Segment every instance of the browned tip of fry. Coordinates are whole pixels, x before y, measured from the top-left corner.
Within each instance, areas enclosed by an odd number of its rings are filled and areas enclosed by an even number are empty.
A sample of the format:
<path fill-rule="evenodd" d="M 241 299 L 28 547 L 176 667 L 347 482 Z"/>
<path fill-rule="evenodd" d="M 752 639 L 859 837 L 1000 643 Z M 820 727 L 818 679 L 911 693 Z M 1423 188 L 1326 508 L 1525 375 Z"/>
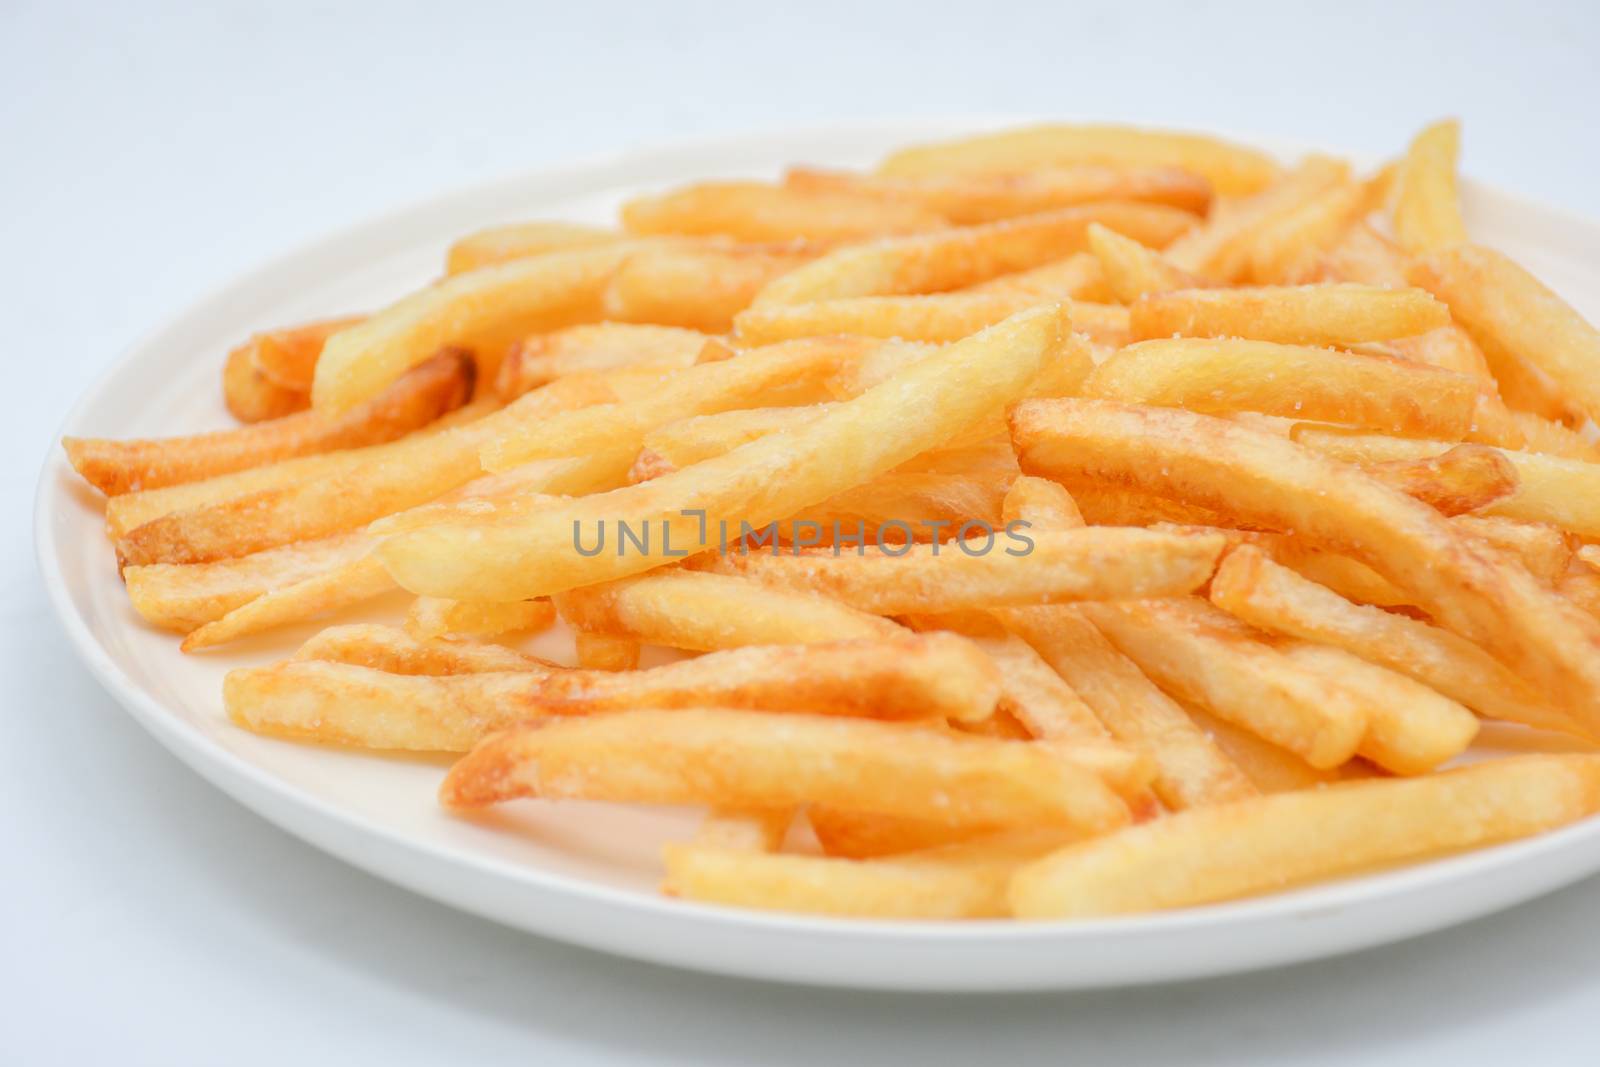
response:
<path fill-rule="evenodd" d="M 1480 445 L 1462 444 L 1438 456 L 1417 460 L 1401 460 L 1375 464 L 1367 468 L 1368 473 L 1389 485 L 1431 505 L 1445 515 L 1459 515 L 1481 509 L 1514 493 L 1520 483 L 1516 469 L 1502 451 Z"/>
<path fill-rule="evenodd" d="M 499 801 L 530 794 L 526 786 L 513 780 L 513 774 L 518 768 L 522 750 L 529 735 L 541 729 L 545 724 L 537 721 L 519 725 L 490 736 L 454 764 L 439 787 L 438 798 L 441 805 L 448 809 L 462 811 L 486 807 Z"/>

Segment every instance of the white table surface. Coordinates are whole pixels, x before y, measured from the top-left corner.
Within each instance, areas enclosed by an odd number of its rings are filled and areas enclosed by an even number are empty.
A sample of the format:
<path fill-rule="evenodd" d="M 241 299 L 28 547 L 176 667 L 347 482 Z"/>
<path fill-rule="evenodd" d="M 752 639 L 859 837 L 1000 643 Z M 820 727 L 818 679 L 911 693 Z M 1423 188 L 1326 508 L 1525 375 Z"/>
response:
<path fill-rule="evenodd" d="M 858 117 L 1039 112 L 1230 128 L 1375 152 L 1397 149 L 1424 120 L 1451 113 L 1465 119 L 1468 172 L 1562 206 L 1594 213 L 1600 9 L 1582 2 L 1425 12 L 1425 5 L 1156 3 L 900 5 L 808 2 L 781 13 L 746 4 L 446 5 L 448 17 L 396 0 L 330 12 L 299 4 L 157 6 L 0 0 L 0 341 L 5 345 L 4 582 L 0 608 L 0 1063 L 478 1063 L 1017 1062 L 1224 1063 L 1593 1062 L 1592 1020 L 1600 1013 L 1600 879 L 1455 931 L 1332 962 L 1228 980 L 1094 995 L 955 998 L 832 993 L 704 978 L 568 949 L 454 913 L 343 866 L 273 829 L 206 786 L 151 741 L 82 673 L 47 610 L 32 555 L 28 520 L 37 468 L 69 403 L 132 339 L 231 275 L 332 227 L 460 184 L 578 156 L 686 137 Z"/>

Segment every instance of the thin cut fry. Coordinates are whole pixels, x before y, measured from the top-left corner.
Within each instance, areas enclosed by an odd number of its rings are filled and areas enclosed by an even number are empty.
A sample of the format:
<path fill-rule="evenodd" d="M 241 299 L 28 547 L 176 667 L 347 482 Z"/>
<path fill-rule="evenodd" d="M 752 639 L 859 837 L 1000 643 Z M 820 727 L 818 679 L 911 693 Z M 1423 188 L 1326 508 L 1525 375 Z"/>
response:
<path fill-rule="evenodd" d="M 453 243 L 447 255 L 447 274 L 454 275 L 493 265 L 586 246 L 615 243 L 625 238 L 620 232 L 606 228 L 563 222 L 546 221 L 492 227 L 469 235 Z"/>
<path fill-rule="evenodd" d="M 1088 231 L 1088 245 L 1101 266 L 1108 287 L 1120 303 L 1130 304 L 1146 294 L 1200 287 L 1199 279 L 1167 261 L 1156 251 L 1098 224 L 1092 224 Z"/>
<path fill-rule="evenodd" d="M 958 340 L 1030 307 L 1053 300 L 1062 301 L 1068 309 L 1073 329 L 1103 344 L 1120 345 L 1128 338 L 1128 314 L 1116 306 L 1062 300 L 1063 293 L 1047 299 L 1028 293 L 975 293 L 959 292 L 924 295 L 856 297 L 792 305 L 761 306 L 749 309 L 735 318 L 735 331 L 742 344 L 765 345 L 795 338 L 847 334 L 914 341 L 943 342 Z"/>
<path fill-rule="evenodd" d="M 444 638 L 418 639 L 399 629 L 371 624 L 353 624 L 325 628 L 302 645 L 293 656 L 296 661 L 323 661 L 353 665 L 398 675 L 442 675 L 528 671 L 542 672 L 557 669 L 553 665 L 501 645 Z"/>
<path fill-rule="evenodd" d="M 1218 289 L 1187 289 L 1145 295 L 1131 305 L 1130 328 L 1134 340 L 1179 336 L 1252 339 L 1290 345 L 1345 346 L 1417 335 L 1449 324 L 1448 310 L 1423 290 L 1387 288 L 1347 284 Z"/>
<path fill-rule="evenodd" d="M 1459 123 L 1449 119 L 1429 126 L 1413 140 L 1401 169 L 1394 212 L 1394 229 L 1400 245 L 1412 254 L 1419 255 L 1459 245 L 1467 240 L 1467 232 L 1462 217 L 1456 185 L 1456 170 L 1459 151 Z"/>
<path fill-rule="evenodd" d="M 746 307 L 769 285 L 817 257 L 815 248 L 756 246 L 652 246 L 630 254 L 607 286 L 603 299 L 605 318 L 621 322 L 659 324 L 722 334 L 731 328 L 734 316 Z"/>

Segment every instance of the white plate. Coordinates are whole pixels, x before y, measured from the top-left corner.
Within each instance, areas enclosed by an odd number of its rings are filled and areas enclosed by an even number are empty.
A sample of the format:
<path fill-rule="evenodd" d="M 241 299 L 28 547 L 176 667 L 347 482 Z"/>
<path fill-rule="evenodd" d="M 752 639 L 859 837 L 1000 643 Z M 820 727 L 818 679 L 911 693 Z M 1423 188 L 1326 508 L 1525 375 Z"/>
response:
<path fill-rule="evenodd" d="M 103 533 L 100 506 L 57 453 L 46 463 L 38 495 L 35 533 L 42 572 L 60 619 L 88 667 L 151 733 L 209 781 L 282 828 L 360 868 L 453 906 L 546 936 L 628 956 L 727 974 L 827 985 L 915 990 L 992 990 L 1103 987 L 1221 974 L 1341 953 L 1438 929 L 1541 895 L 1600 869 L 1600 820 L 1540 838 L 1399 871 L 1256 900 L 1144 917 L 1030 924 L 839 921 L 735 910 L 662 899 L 654 891 L 659 843 L 694 826 L 693 812 L 525 802 L 478 824 L 446 817 L 433 802 L 442 762 L 380 758 L 264 739 L 230 726 L 220 708 L 220 679 L 227 667 L 279 658 L 313 627 L 217 654 L 184 657 L 172 635 L 147 628 L 130 609 Z M 706 176 L 769 175 L 791 161 L 863 165 L 898 143 L 961 132 L 974 124 L 899 124 L 734 139 L 647 152 L 547 172 L 445 196 L 324 240 L 252 273 L 195 306 L 133 349 L 102 378 L 67 419 L 63 433 L 124 437 L 226 425 L 217 383 L 222 353 L 253 329 L 381 304 L 437 274 L 449 239 L 486 224 L 535 217 L 606 221 L 621 198 L 640 190 Z M 1473 232 L 1516 255 L 1592 316 L 1600 311 L 1600 226 L 1474 186 L 1467 191 Z"/>

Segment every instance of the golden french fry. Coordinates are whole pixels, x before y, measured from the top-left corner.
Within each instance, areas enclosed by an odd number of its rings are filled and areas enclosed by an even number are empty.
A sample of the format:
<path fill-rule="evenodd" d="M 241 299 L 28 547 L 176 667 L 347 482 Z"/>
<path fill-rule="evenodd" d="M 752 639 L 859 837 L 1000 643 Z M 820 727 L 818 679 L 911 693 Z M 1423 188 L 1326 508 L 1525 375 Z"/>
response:
<path fill-rule="evenodd" d="M 336 535 L 320 541 L 299 542 L 247 556 L 200 564 L 159 564 L 124 567 L 123 576 L 132 605 L 146 622 L 185 634 L 215 620 L 269 592 L 344 567 L 369 554 L 377 539 L 363 533 Z"/>
<path fill-rule="evenodd" d="M 256 344 L 254 339 L 231 350 L 224 365 L 222 376 L 223 398 L 228 411 L 237 419 L 247 424 L 280 419 L 310 408 L 310 391 L 282 386 L 273 382 L 257 367 L 254 356 Z"/>
<path fill-rule="evenodd" d="M 1158 688 L 1093 625 L 1075 607 L 1062 605 L 997 610 L 996 618 L 1030 644 L 1072 688 L 1116 738 L 1150 752 L 1156 767 L 1152 788 L 1167 807 L 1179 810 L 1198 805 L 1224 803 L 1254 794 L 1245 776 L 1176 703 Z"/>
<path fill-rule="evenodd" d="M 768 285 L 817 257 L 817 249 L 782 246 L 709 246 L 655 245 L 629 255 L 607 287 L 603 300 L 605 318 L 627 323 L 650 323 L 720 333 L 730 330 L 735 315 L 748 306 Z"/>
<path fill-rule="evenodd" d="M 558 669 L 554 665 L 501 645 L 444 638 L 418 639 L 399 629 L 374 624 L 352 624 L 326 628 L 306 641 L 293 655 L 295 661 L 323 661 L 346 664 L 398 675 L 442 675 L 528 671 L 540 672 Z"/>
<path fill-rule="evenodd" d="M 1093 371 L 1083 389 L 1088 396 L 1220 414 L 1241 410 L 1460 439 L 1470 430 L 1478 391 L 1472 379 L 1422 365 L 1328 349 L 1250 340 L 1204 339 L 1147 340 L 1122 349 Z"/>
<path fill-rule="evenodd" d="M 1367 708 L 1354 694 L 1331 687 L 1293 664 L 1251 630 L 1197 598 L 1084 605 L 1079 609 L 1112 643 L 1164 689 L 1299 755 L 1314 767 L 1333 767 L 1355 755 L 1368 729 Z"/>
<path fill-rule="evenodd" d="M 984 549 L 959 540 L 952 544 L 915 544 L 855 554 L 826 549 L 784 554 L 737 551 L 697 559 L 690 565 L 723 573 L 745 575 L 763 583 L 826 595 L 858 609 L 884 615 L 951 612 L 1000 605 L 1024 605 L 1066 600 L 1098 600 L 1173 595 L 1195 590 L 1207 580 L 1225 542 L 1220 535 L 1165 534 L 1153 531 L 1099 527 L 1048 533 L 994 533 Z"/>
<path fill-rule="evenodd" d="M 1600 465 L 1551 455 L 1513 450 L 1495 450 L 1516 472 L 1515 490 L 1487 507 L 1486 514 L 1535 523 L 1548 523 L 1587 537 L 1600 536 Z M 1402 439 L 1370 434 L 1351 434 L 1307 425 L 1294 428 L 1293 439 L 1303 447 L 1346 462 L 1367 465 L 1435 458 L 1448 446 L 1445 442 Z"/>
<path fill-rule="evenodd" d="M 645 481 L 720 455 L 770 434 L 811 422 L 831 410 L 831 404 L 823 403 L 802 406 L 743 408 L 710 414 L 691 416 L 661 425 L 645 434 L 641 442 L 640 452 L 630 472 L 630 483 Z"/>
<path fill-rule="evenodd" d="M 1453 316 L 1471 333 L 1498 372 L 1508 356 L 1527 362 L 1558 385 L 1565 400 L 1591 418 L 1600 420 L 1600 332 L 1564 300 L 1516 263 L 1499 252 L 1473 245 L 1459 245 L 1426 257 L 1414 274 L 1413 282 L 1427 288 L 1447 304 Z"/>
<path fill-rule="evenodd" d="M 375 556 L 369 553 L 353 561 L 283 586 L 271 589 L 187 634 L 180 647 L 183 652 L 194 652 L 278 627 L 333 613 L 374 599 L 395 590 L 396 586 Z"/>
<path fill-rule="evenodd" d="M 707 547 L 723 526 L 759 528 L 871 478 L 991 417 L 1016 398 L 1069 339 L 1063 310 L 1047 307 L 1026 312 L 944 349 L 806 425 L 776 433 L 686 469 L 636 485 L 582 498 L 517 521 L 490 525 L 440 525 L 391 537 L 377 550 L 400 584 L 416 593 L 475 599 L 527 599 L 651 569 L 700 544 Z M 643 529 L 651 547 L 625 554 L 579 551 L 609 520 L 620 539 L 624 523 L 636 534 Z"/>
<path fill-rule="evenodd" d="M 1088 229 L 1087 238 L 1090 249 L 1100 265 L 1108 288 L 1120 303 L 1130 304 L 1146 294 L 1198 288 L 1199 279 L 1165 260 L 1160 253 L 1099 224 L 1093 224 Z"/>
<path fill-rule="evenodd" d="M 489 266 L 449 277 L 378 312 L 357 325 L 331 335 L 318 358 L 312 390 L 313 408 L 328 414 L 338 414 L 378 394 L 410 368 L 432 357 L 441 347 L 459 346 L 474 352 L 482 379 L 493 382 L 499 356 L 512 341 L 536 332 L 600 318 L 603 289 L 627 255 L 627 244 L 602 244 Z"/>
<path fill-rule="evenodd" d="M 497 226 L 475 232 L 452 243 L 447 256 L 447 274 L 455 275 L 502 263 L 588 246 L 616 243 L 625 239 L 620 232 L 606 228 L 565 222 L 546 221 Z"/>
<path fill-rule="evenodd" d="M 1096 400 L 1027 400 L 1012 409 L 1013 437 L 1024 472 L 1047 475 L 1060 470 L 1192 501 L 1268 528 L 1290 530 L 1313 546 L 1354 555 L 1412 596 L 1435 620 L 1487 648 L 1549 690 L 1562 706 L 1600 714 L 1600 625 L 1521 569 L 1484 555 L 1435 510 L 1377 482 L 1351 466 L 1317 454 L 1290 441 L 1192 412 L 1133 407 Z"/>
<path fill-rule="evenodd" d="M 1412 254 L 1425 254 L 1458 245 L 1467 240 L 1467 232 L 1462 217 L 1456 185 L 1456 172 L 1459 149 L 1459 122 L 1447 119 L 1427 127 L 1413 140 L 1400 171 L 1393 219 L 1395 232 L 1400 245 Z"/>
<path fill-rule="evenodd" d="M 1015 295 L 1032 295 L 1042 301 L 1060 297 L 1089 302 L 1109 302 L 1112 298 L 1099 262 L 1090 252 L 1079 252 L 1032 268 L 1001 275 L 955 291 L 972 294 Z M 1092 223 L 1091 230 L 1104 228 Z"/>
<path fill-rule="evenodd" d="M 893 154 L 879 166 L 879 174 L 895 177 L 1012 173 L 1090 164 L 1114 167 L 1172 167 L 1204 177 L 1220 195 L 1237 195 L 1255 192 L 1269 185 L 1280 173 L 1277 164 L 1266 154 L 1205 135 L 1120 126 L 1084 124 L 1050 124 L 1004 131 L 936 144 L 906 148 Z"/>
<path fill-rule="evenodd" d="M 1004 497 L 1002 510 L 1004 523 L 1008 526 L 1016 522 L 1023 522 L 1040 529 L 1061 529 L 1076 528 L 1085 525 L 1085 520 L 1074 499 L 1060 483 L 1044 478 L 1029 476 L 1020 476 L 1015 479 Z"/>
<path fill-rule="evenodd" d="M 1259 228 L 1248 243 L 1249 266 L 1246 275 L 1259 282 L 1269 283 L 1283 282 L 1314 265 L 1323 249 L 1335 243 L 1351 224 L 1372 207 L 1373 191 L 1369 184 L 1345 182 L 1329 187 Z"/>
<path fill-rule="evenodd" d="M 1211 714 L 1194 705 L 1182 705 L 1181 709 L 1206 736 L 1241 773 L 1253 788 L 1228 799 L 1237 800 L 1255 795 L 1313 788 L 1340 779 L 1342 768 L 1316 769 L 1289 750 L 1273 744 L 1250 731 Z"/>
<path fill-rule="evenodd" d="M 983 826 L 957 825 L 931 818 L 901 815 L 887 815 L 812 804 L 806 807 L 806 818 L 824 854 L 831 857 L 865 859 L 903 854 L 943 847 L 988 836 L 994 831 Z"/>
<path fill-rule="evenodd" d="M 1563 531 L 1550 524 L 1520 521 L 1496 516 L 1463 514 L 1455 517 L 1452 523 L 1459 529 L 1516 558 L 1534 576 L 1552 584 L 1565 574 L 1574 556 L 1574 550 L 1569 538 Z"/>
<path fill-rule="evenodd" d="M 629 638 L 604 634 L 579 631 L 575 635 L 575 646 L 577 666 L 584 669 L 608 671 L 622 671 L 638 669 L 642 648 L 640 642 Z"/>
<path fill-rule="evenodd" d="M 1180 269 L 1213 280 L 1231 282 L 1241 280 L 1249 270 L 1257 241 L 1274 230 L 1275 225 L 1299 212 L 1331 188 L 1346 182 L 1349 175 L 1348 164 L 1325 157 L 1312 155 L 1278 181 L 1247 199 L 1227 205 L 1227 210 L 1215 209 L 1205 223 L 1179 238 L 1165 249 L 1165 257 Z"/>
<path fill-rule="evenodd" d="M 737 576 L 663 569 L 643 576 L 569 590 L 554 597 L 559 612 L 570 625 L 581 631 L 624 636 L 647 643 L 698 651 L 770 644 L 804 644 L 846 639 L 883 638 L 905 632 L 894 623 L 815 594 L 776 589 Z"/>
<path fill-rule="evenodd" d="M 315 365 L 328 336 L 362 321 L 363 316 L 345 316 L 307 323 L 296 327 L 271 330 L 254 335 L 246 345 L 253 365 L 268 381 L 283 388 L 309 395 L 314 375 Z"/>
<path fill-rule="evenodd" d="M 1173 167 L 1124 167 L 1088 164 L 1012 173 L 975 173 L 898 177 L 796 168 L 789 170 L 784 181 L 788 188 L 810 192 L 847 193 L 893 205 L 914 205 L 963 226 L 1049 211 L 1089 201 L 1118 200 L 1159 203 L 1203 214 L 1211 202 L 1211 185 L 1197 174 Z"/>
<path fill-rule="evenodd" d="M 1593 463 L 1600 463 L 1600 445 L 1567 426 L 1532 413 L 1511 411 L 1511 418 L 1524 436 L 1524 441 L 1521 445 L 1505 444 L 1506 448 L 1519 448 L 1531 452 L 1551 455 Z"/>
<path fill-rule="evenodd" d="M 405 631 L 419 639 L 428 639 L 450 635 L 468 637 L 494 637 L 508 633 L 529 632 L 546 628 L 555 620 L 554 604 L 547 600 L 536 600 L 505 602 L 469 602 L 419 596 L 408 609 L 404 624 Z"/>
<path fill-rule="evenodd" d="M 1425 291 L 1350 284 L 1327 284 L 1223 289 L 1187 289 L 1147 294 L 1131 304 L 1129 329 L 1134 340 L 1175 337 L 1240 338 L 1294 345 L 1344 346 L 1416 335 L 1450 324 L 1448 310 Z"/>
<path fill-rule="evenodd" d="M 1332 646 L 1410 676 L 1487 717 L 1548 729 L 1571 731 L 1576 728 L 1571 719 L 1500 662 L 1471 642 L 1428 623 L 1373 607 L 1358 605 L 1276 563 L 1252 545 L 1230 550 L 1212 581 L 1209 598 L 1218 606 L 1258 628 Z"/>
<path fill-rule="evenodd" d="M 464 403 L 472 387 L 472 364 L 461 354 L 447 351 L 419 366 L 374 399 L 333 418 L 309 410 L 231 430 L 175 438 L 128 440 L 64 438 L 62 442 L 70 462 L 82 477 L 104 493 L 112 495 L 199 480 L 294 457 L 385 442 L 400 438 Z"/>
<path fill-rule="evenodd" d="M 676 370 L 694 365 L 710 335 L 677 327 L 606 322 L 572 327 L 527 338 L 511 348 L 500 366 L 496 390 L 501 398 L 509 401 L 537 387 L 572 374 L 632 369 Z"/>
<path fill-rule="evenodd" d="M 839 249 L 780 278 L 761 291 L 751 306 L 770 307 L 878 295 L 910 295 L 960 289 L 1003 275 L 1025 270 L 1085 249 L 1087 227 L 1095 222 L 1142 242 L 1163 246 L 1193 225 L 1194 216 L 1162 205 L 1115 202 L 1087 204 L 1022 218 L 907 237 L 892 238 Z"/>
<path fill-rule="evenodd" d="M 855 297 L 792 305 L 756 306 L 737 315 L 734 328 L 741 343 L 764 345 L 797 338 L 844 334 L 915 341 L 942 342 L 958 340 L 1048 299 L 1028 293 L 980 293 L 960 292 L 923 295 Z M 1115 346 L 1126 342 L 1128 332 L 1127 311 L 1117 306 L 1062 300 L 1063 293 L 1050 298 L 1066 305 L 1074 330 L 1098 342 Z"/>
<path fill-rule="evenodd" d="M 1492 506 L 1515 495 L 1519 484 L 1518 471 L 1502 451 L 1479 445 L 1457 445 L 1437 455 L 1369 464 L 1364 469 L 1369 476 L 1420 501 L 1427 503 L 1443 514 L 1454 517 Z"/>
<path fill-rule="evenodd" d="M 999 699 L 1000 683 L 994 663 L 957 635 L 940 633 L 870 641 L 746 648 L 724 651 L 641 671 L 567 670 L 456 674 L 438 677 L 388 674 L 346 664 L 302 660 L 229 672 L 224 699 L 231 718 L 256 732 L 378 749 L 466 751 L 493 731 L 536 719 L 644 709 L 677 709 L 710 706 L 771 712 L 798 711 L 889 719 L 952 718 L 972 721 L 991 715 Z"/>
<path fill-rule="evenodd" d="M 1114 914 L 1196 905 L 1269 891 L 1316 879 L 1544 832 L 1592 814 L 1600 804 L 1600 760 L 1586 755 L 1513 757 L 1418 779 L 1350 782 L 1322 789 L 1277 794 L 1231 805 L 1193 811 L 1066 848 L 1017 872 L 1009 897 L 1019 918 L 1050 918 Z"/>
<path fill-rule="evenodd" d="M 720 236 L 750 242 L 809 240 L 821 242 L 848 242 L 889 235 L 913 233 L 944 227 L 947 219 L 936 209 L 906 200 L 881 199 L 857 194 L 849 190 L 776 186 L 751 180 L 695 183 L 663 194 L 634 198 L 621 207 L 621 220 L 628 231 L 646 235 Z"/>

